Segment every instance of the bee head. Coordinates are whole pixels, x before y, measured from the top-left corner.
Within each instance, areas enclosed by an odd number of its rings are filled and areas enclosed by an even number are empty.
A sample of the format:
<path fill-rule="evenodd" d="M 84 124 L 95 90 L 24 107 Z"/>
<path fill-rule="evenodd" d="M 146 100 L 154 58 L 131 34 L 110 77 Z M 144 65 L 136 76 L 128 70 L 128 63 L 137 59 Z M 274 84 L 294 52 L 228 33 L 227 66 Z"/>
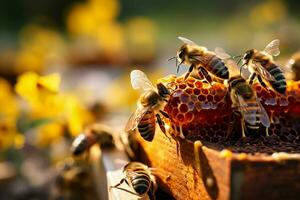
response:
<path fill-rule="evenodd" d="M 249 60 L 253 57 L 254 53 L 254 49 L 249 49 L 251 50 L 246 51 L 245 55 L 244 53 L 244 58 L 243 59 L 248 61 Z"/>
<path fill-rule="evenodd" d="M 170 96 L 170 92 L 168 88 L 161 83 L 158 83 L 157 86 L 159 96 L 161 96 L 163 98 L 168 96 L 169 94 Z"/>

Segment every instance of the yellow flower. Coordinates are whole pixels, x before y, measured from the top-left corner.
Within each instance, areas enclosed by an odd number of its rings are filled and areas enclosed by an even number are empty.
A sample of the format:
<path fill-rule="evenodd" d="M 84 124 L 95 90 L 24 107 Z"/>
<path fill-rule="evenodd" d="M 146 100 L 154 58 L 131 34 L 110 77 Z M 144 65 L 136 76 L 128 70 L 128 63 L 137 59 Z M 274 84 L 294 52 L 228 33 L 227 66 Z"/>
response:
<path fill-rule="evenodd" d="M 23 135 L 19 134 L 17 130 L 16 125 L 17 120 L 20 110 L 19 105 L 15 96 L 13 92 L 13 90 L 9 83 L 5 80 L 0 78 L 0 104 L 2 105 L 0 108 L 0 149 L 4 149 L 10 147 L 15 147 L 19 148 L 23 147 L 24 139 Z"/>
<path fill-rule="evenodd" d="M 129 20 L 126 25 L 127 46 L 130 56 L 142 61 L 151 59 L 155 53 L 156 41 L 155 39 L 156 29 L 155 23 L 149 19 L 144 17 L 136 17 Z M 139 50 L 143 48 L 143 51 Z"/>
<path fill-rule="evenodd" d="M 281 20 L 286 16 L 287 12 L 286 8 L 282 0 L 269 0 L 261 3 L 256 6 L 251 10 L 249 18 L 250 18 L 250 21 L 254 27 L 258 28 L 274 24 Z"/>
<path fill-rule="evenodd" d="M 16 92 L 22 97 L 26 100 L 32 105 L 38 105 L 47 102 L 47 98 L 50 98 L 57 94 L 59 89 L 60 83 L 60 75 L 58 74 L 53 74 L 45 76 L 40 76 L 37 74 L 33 72 L 27 72 L 18 77 L 17 83 L 15 87 Z"/>
<path fill-rule="evenodd" d="M 116 0 L 91 0 L 86 2 L 74 5 L 70 11 L 67 20 L 67 26 L 70 33 L 74 35 L 82 35 L 95 36 L 97 29 L 103 24 L 101 23 L 113 22 L 116 17 L 119 13 L 119 2 Z"/>
<path fill-rule="evenodd" d="M 1 118 L 0 121 L 0 149 L 5 149 L 11 147 L 22 148 L 24 143 L 24 136 L 19 133 L 18 132 L 16 128 L 16 120 L 12 118 Z M 20 139 L 21 138 L 23 139 Z"/>
<path fill-rule="evenodd" d="M 15 63 L 15 69 L 16 73 L 21 73 L 27 71 L 32 71 L 41 72 L 49 64 L 57 62 L 61 62 L 62 56 L 64 53 L 65 45 L 62 37 L 59 33 L 54 30 L 49 28 L 45 28 L 34 24 L 29 24 L 21 30 L 20 43 L 20 47 L 16 54 Z"/>
<path fill-rule="evenodd" d="M 0 77 L 0 104 L 3 106 L 0 106 L 0 118 L 4 118 L 8 117 L 11 118 L 16 119 L 19 114 L 19 111 L 20 109 L 12 88 L 8 82 L 4 79 L 1 79 Z"/>
<path fill-rule="evenodd" d="M 42 126 L 38 129 L 38 133 L 37 135 L 36 142 L 37 146 L 41 147 L 45 147 L 54 142 L 61 139 L 63 137 L 64 133 L 64 125 L 58 122 L 54 122 Z"/>

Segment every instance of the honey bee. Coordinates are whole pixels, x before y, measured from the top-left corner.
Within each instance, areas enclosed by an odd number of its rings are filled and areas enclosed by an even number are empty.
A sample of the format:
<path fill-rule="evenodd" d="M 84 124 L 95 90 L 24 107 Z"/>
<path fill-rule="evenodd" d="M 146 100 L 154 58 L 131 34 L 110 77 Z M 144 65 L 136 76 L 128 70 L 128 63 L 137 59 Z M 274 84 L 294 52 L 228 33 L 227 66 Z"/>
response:
<path fill-rule="evenodd" d="M 125 129 L 126 133 L 132 131 L 137 128 L 141 136 L 147 141 L 152 141 L 154 137 L 155 132 L 156 122 L 158 123 L 162 132 L 166 135 L 165 123 L 162 119 L 161 114 L 166 118 L 169 118 L 168 114 L 162 110 L 163 107 L 167 101 L 168 97 L 170 96 L 170 92 L 168 88 L 161 83 L 157 83 L 157 88 L 155 88 L 147 77 L 142 71 L 138 70 L 133 70 L 131 73 L 131 82 L 133 89 L 142 89 L 144 92 L 138 100 L 137 109 L 130 117 L 126 125 Z"/>
<path fill-rule="evenodd" d="M 86 128 L 83 133 L 76 137 L 73 142 L 71 147 L 71 151 L 73 155 L 73 156 L 77 156 L 81 155 L 85 152 L 89 151 L 89 150 L 93 145 L 97 143 L 99 144 L 101 148 L 109 148 L 114 147 L 114 142 L 113 137 L 111 133 L 112 132 L 109 128 L 102 124 L 92 124 L 92 125 Z"/>
<path fill-rule="evenodd" d="M 214 75 L 215 78 L 220 79 L 229 79 L 229 72 L 227 67 L 222 60 L 223 59 L 231 58 L 228 54 L 223 53 L 219 53 L 217 48 L 214 52 L 208 51 L 207 47 L 200 46 L 196 44 L 192 41 L 188 39 L 181 37 L 177 37 L 184 43 L 177 52 L 177 56 L 175 57 L 179 63 L 177 66 L 177 74 L 179 70 L 179 67 L 183 64 L 190 66 L 188 71 L 185 76 L 185 80 L 195 69 L 197 75 L 198 73 L 198 78 L 201 79 L 205 78 L 210 84 L 212 81 L 210 74 Z"/>
<path fill-rule="evenodd" d="M 152 172 L 153 169 L 139 162 L 131 162 L 124 166 L 123 173 L 125 173 L 125 178 L 121 179 L 121 181 L 117 184 L 114 186 L 109 187 L 112 188 L 116 188 L 130 193 L 136 195 L 140 197 L 144 197 L 149 196 L 147 197 L 151 200 L 155 200 L 155 193 L 157 189 L 157 186 L 155 177 Z M 128 190 L 120 187 L 119 186 L 125 182 L 134 192 Z"/>
<path fill-rule="evenodd" d="M 285 94 L 286 88 L 286 79 L 283 71 L 278 64 L 273 61 L 273 56 L 277 56 L 280 54 L 279 45 L 280 42 L 277 38 L 268 44 L 263 51 L 259 51 L 255 49 L 251 49 L 246 52 L 243 57 L 244 62 L 241 67 L 241 71 L 245 65 L 251 73 L 251 75 L 249 83 L 252 84 L 256 75 L 258 80 L 263 87 L 267 87 L 265 80 L 269 86 L 277 92 L 281 94 Z"/>
<path fill-rule="evenodd" d="M 293 77 L 294 75 L 293 79 L 297 81 L 298 80 L 300 80 L 300 51 L 297 52 L 292 55 L 292 56 L 289 60 L 286 66 L 286 67 L 289 71 L 293 71 L 294 72 Z"/>
<path fill-rule="evenodd" d="M 245 137 L 245 130 L 247 130 L 256 131 L 258 130 L 261 124 L 268 129 L 270 125 L 270 121 L 267 113 L 264 108 L 258 100 L 255 92 L 251 86 L 247 83 L 245 79 L 239 76 L 229 78 L 228 85 L 228 89 L 231 99 L 233 103 L 232 105 L 235 111 L 239 112 L 234 114 L 241 114 L 242 120 L 242 136 Z M 268 136 L 268 131 L 267 134 Z"/>
<path fill-rule="evenodd" d="M 67 160 L 58 165 L 57 168 L 58 173 L 54 180 L 53 190 L 52 190 L 50 199 L 88 199 L 92 198 L 96 194 L 92 191 L 94 190 L 93 185 L 93 181 L 90 167 L 81 163 L 74 162 L 74 160 Z"/>

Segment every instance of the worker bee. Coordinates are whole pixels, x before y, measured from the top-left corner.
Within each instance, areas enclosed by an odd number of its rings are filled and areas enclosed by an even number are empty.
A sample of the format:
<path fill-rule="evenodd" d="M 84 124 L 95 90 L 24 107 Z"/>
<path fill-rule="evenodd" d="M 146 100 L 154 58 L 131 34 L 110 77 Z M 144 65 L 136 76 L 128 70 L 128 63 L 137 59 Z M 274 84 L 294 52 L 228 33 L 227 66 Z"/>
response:
<path fill-rule="evenodd" d="M 116 188 L 130 193 L 136 195 L 140 197 L 144 197 L 149 196 L 147 197 L 151 200 L 155 200 L 155 193 L 157 189 L 157 186 L 155 177 L 152 173 L 153 169 L 139 162 L 131 162 L 124 166 L 123 173 L 125 173 L 125 178 L 121 179 L 121 181 L 117 184 L 114 186 L 109 187 L 112 188 Z M 125 182 L 134 192 L 128 190 L 120 187 L 119 186 Z"/>
<path fill-rule="evenodd" d="M 97 143 L 99 144 L 101 148 L 109 148 L 114 147 L 114 142 L 113 137 L 111 133 L 112 132 L 109 128 L 102 124 L 92 124 L 92 125 L 86 128 L 83 133 L 76 137 L 73 142 L 71 147 L 71 151 L 74 156 L 78 156 L 83 154 L 83 153 L 88 151 L 93 145 Z"/>
<path fill-rule="evenodd" d="M 179 63 L 177 66 L 177 74 L 182 63 L 190 66 L 188 71 L 185 76 L 185 80 L 195 69 L 197 75 L 198 73 L 198 78 L 201 79 L 205 78 L 210 84 L 212 81 L 210 74 L 214 75 L 215 78 L 220 79 L 229 79 L 229 72 L 227 67 L 222 60 L 223 59 L 231 58 L 228 54 L 219 54 L 218 49 L 215 50 L 215 52 L 208 51 L 207 47 L 200 46 L 196 44 L 192 41 L 188 39 L 181 37 L 177 37 L 184 43 L 177 52 L 177 56 L 175 57 Z"/>
<path fill-rule="evenodd" d="M 266 131 L 270 125 L 270 121 L 267 113 L 264 108 L 258 100 L 256 94 L 251 86 L 247 83 L 245 79 L 239 76 L 229 78 L 228 85 L 228 90 L 231 99 L 233 103 L 232 106 L 236 112 L 235 113 L 241 114 L 242 124 L 242 136 L 245 137 L 245 131 L 247 127 L 251 131 L 257 131 L 261 124 L 267 128 Z"/>
<path fill-rule="evenodd" d="M 251 73 L 251 75 L 249 83 L 252 84 L 256 75 L 258 80 L 263 87 L 267 87 L 265 81 L 277 92 L 281 94 L 285 94 L 286 88 L 286 79 L 283 71 L 275 61 L 274 63 L 273 56 L 277 56 L 280 54 L 279 45 L 280 42 L 277 38 L 268 44 L 263 51 L 259 51 L 255 49 L 251 49 L 246 52 L 243 57 L 244 64 L 241 67 L 241 71 L 245 65 Z"/>
<path fill-rule="evenodd" d="M 54 180 L 53 187 L 51 193 L 51 199 L 88 199 L 92 198 L 96 194 L 92 191 L 94 190 L 93 185 L 93 181 L 90 167 L 81 163 L 76 162 L 68 159 L 57 165 L 57 174 Z"/>
<path fill-rule="evenodd" d="M 287 70 L 295 72 L 293 74 L 293 79 L 297 81 L 298 80 L 300 80 L 300 51 L 299 51 L 295 53 L 294 53 L 290 59 L 289 60 L 286 66 Z"/>
<path fill-rule="evenodd" d="M 133 70 L 131 73 L 131 82 L 133 89 L 142 89 L 144 92 L 138 100 L 137 109 L 130 117 L 126 125 L 125 129 L 126 133 L 132 131 L 137 128 L 141 136 L 147 141 L 152 141 L 154 137 L 155 131 L 156 122 L 159 124 L 160 128 L 165 135 L 166 133 L 165 124 L 161 116 L 162 114 L 165 118 L 169 118 L 168 114 L 162 110 L 163 107 L 167 101 L 168 97 L 170 96 L 170 92 L 168 88 L 161 83 L 157 83 L 157 88 L 155 88 L 147 77 L 142 71 L 138 70 Z"/>

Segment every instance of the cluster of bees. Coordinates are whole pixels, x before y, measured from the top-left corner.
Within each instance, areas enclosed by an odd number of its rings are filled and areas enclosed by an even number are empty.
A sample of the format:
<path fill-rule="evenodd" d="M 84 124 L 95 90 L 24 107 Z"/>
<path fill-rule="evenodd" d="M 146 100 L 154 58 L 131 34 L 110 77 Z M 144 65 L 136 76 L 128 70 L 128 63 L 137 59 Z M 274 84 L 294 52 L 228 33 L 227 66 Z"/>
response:
<path fill-rule="evenodd" d="M 190 76 L 208 83 L 212 85 L 216 82 L 224 83 L 227 87 L 227 95 L 231 98 L 233 114 L 242 120 L 242 133 L 244 138 L 246 130 L 258 130 L 262 124 L 267 130 L 270 126 L 270 120 L 268 114 L 258 99 L 255 91 L 252 86 L 254 80 L 257 79 L 261 86 L 272 90 L 281 95 L 285 95 L 287 84 L 283 69 L 279 64 L 274 61 L 273 56 L 277 56 L 280 54 L 279 47 L 279 40 L 275 39 L 268 44 L 263 51 L 251 49 L 241 55 L 232 57 L 220 48 L 216 48 L 214 52 L 210 51 L 206 48 L 198 45 L 190 40 L 182 37 L 178 37 L 184 43 L 179 49 L 176 56 L 170 59 L 176 59 L 177 73 L 179 68 L 182 64 L 190 66 L 188 70 L 183 76 L 185 81 Z M 136 111 L 131 115 L 124 130 L 129 133 L 137 130 L 144 140 L 151 142 L 154 137 L 157 123 L 164 134 L 168 137 L 170 127 L 166 121 L 171 119 L 169 115 L 164 109 L 174 89 L 172 85 L 159 83 L 154 86 L 148 78 L 145 73 L 139 70 L 133 70 L 130 75 L 132 87 L 136 90 L 141 90 L 142 92 L 138 102 Z M 148 196 L 149 199 L 155 199 L 155 192 L 157 188 L 155 177 L 153 174 L 153 169 L 139 162 L 129 162 L 124 168 L 125 178 L 121 179 L 118 184 L 110 187 L 119 189 L 141 197 Z M 71 149 L 74 156 L 78 156 L 88 151 L 92 145 L 98 143 L 101 148 L 114 147 L 113 137 L 110 132 L 98 126 L 91 126 L 85 133 L 78 136 L 74 141 Z M 239 59 L 234 68 L 239 71 L 238 76 L 230 76 L 232 68 L 227 66 L 227 60 Z M 244 72 L 246 68 L 251 74 L 249 78 L 244 78 Z M 120 187 L 124 182 L 130 187 L 132 191 Z M 181 130 L 179 130 L 179 137 L 185 138 Z"/>
<path fill-rule="evenodd" d="M 252 85 L 256 78 L 261 86 L 267 89 L 270 89 L 281 95 L 285 95 L 287 85 L 285 75 L 285 71 L 290 71 L 289 67 L 284 68 L 274 61 L 273 57 L 280 55 L 279 45 L 280 41 L 276 39 L 270 42 L 262 51 L 255 49 L 248 50 L 242 55 L 232 57 L 221 48 L 217 47 L 214 52 L 209 50 L 205 47 L 198 45 L 192 41 L 182 37 L 178 38 L 184 43 L 177 52 L 178 55 L 169 59 L 176 59 L 177 72 L 182 64 L 189 66 L 188 70 L 184 76 L 184 80 L 191 76 L 208 83 L 212 85 L 215 82 L 221 82 L 228 86 L 227 94 L 232 100 L 233 119 L 242 119 L 242 136 L 246 136 L 245 132 L 258 130 L 262 124 L 267 130 L 270 126 L 270 119 L 267 112 L 261 104 Z M 137 109 L 134 114 L 130 117 L 125 130 L 129 133 L 137 128 L 141 136 L 147 141 L 152 141 L 155 133 L 155 125 L 157 121 L 163 133 L 166 135 L 165 120 L 170 119 L 169 115 L 163 109 L 173 89 L 167 85 L 159 83 L 154 87 L 145 74 L 142 71 L 136 70 L 131 71 L 131 81 L 133 89 L 139 89 L 143 91 L 138 103 Z M 235 67 L 227 67 L 228 60 L 232 61 L 237 58 L 237 63 L 231 64 Z M 239 75 L 235 76 L 230 75 L 233 70 L 239 70 Z M 246 72 L 251 74 L 249 78 L 244 78 Z M 181 128 L 178 135 L 184 138 Z"/>
<path fill-rule="evenodd" d="M 86 196 L 88 200 L 92 197 L 85 194 L 94 195 L 89 192 L 82 192 L 92 188 L 92 176 L 90 167 L 85 163 L 88 161 L 90 150 L 93 145 L 98 144 L 101 149 L 108 149 L 115 148 L 115 144 L 112 132 L 110 128 L 102 124 L 92 124 L 84 130 L 82 134 L 78 135 L 74 140 L 71 146 L 71 151 L 73 158 L 68 160 L 63 163 L 63 167 L 60 167 L 58 175 L 55 181 L 54 194 L 52 199 L 84 199 Z M 155 199 L 155 193 L 157 189 L 156 179 L 151 171 L 155 170 L 142 163 L 138 162 L 130 162 L 124 166 L 123 171 L 125 178 L 121 179 L 118 184 L 110 187 L 125 191 L 139 197 L 144 197 L 148 196 L 150 200 Z M 133 191 L 121 187 L 119 186 L 125 182 Z"/>

